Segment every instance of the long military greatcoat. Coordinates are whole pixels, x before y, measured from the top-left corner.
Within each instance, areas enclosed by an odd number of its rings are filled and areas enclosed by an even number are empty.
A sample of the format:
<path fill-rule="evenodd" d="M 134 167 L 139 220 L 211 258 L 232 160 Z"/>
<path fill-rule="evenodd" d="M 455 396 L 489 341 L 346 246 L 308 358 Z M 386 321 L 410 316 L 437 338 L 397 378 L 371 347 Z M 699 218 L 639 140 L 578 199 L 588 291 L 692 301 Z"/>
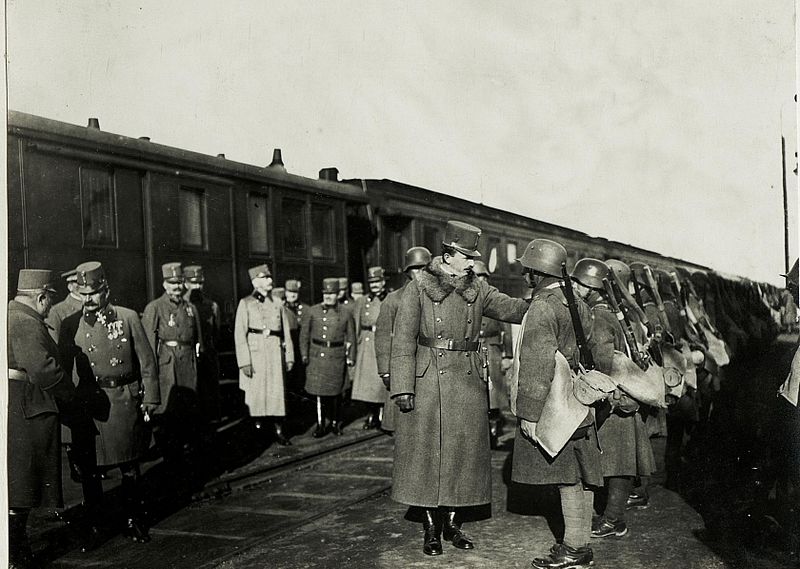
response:
<path fill-rule="evenodd" d="M 98 466 L 111 466 L 139 459 L 148 451 L 151 440 L 151 430 L 144 420 L 140 407 L 141 403 L 160 404 L 160 391 L 155 358 L 138 315 L 134 310 L 109 304 L 95 315 L 74 314 L 63 321 L 61 346 L 62 352 L 68 359 L 64 365 L 71 374 L 80 394 L 88 386 L 93 386 L 104 400 L 102 405 L 95 406 L 100 412 L 91 412 L 98 434 L 96 446 Z M 108 385 L 109 380 L 123 385 Z"/>
<path fill-rule="evenodd" d="M 299 301 L 292 303 L 287 302 L 285 305 L 287 312 L 290 333 L 294 349 L 294 358 L 295 364 L 291 371 L 287 373 L 288 386 L 290 391 L 298 393 L 302 390 L 305 383 L 305 367 L 301 365 L 302 359 L 302 355 L 300 351 L 300 326 L 303 315 L 311 307 Z"/>
<path fill-rule="evenodd" d="M 142 321 L 149 342 L 156 356 L 158 364 L 161 404 L 157 410 L 157 414 L 167 413 L 174 416 L 188 416 L 195 417 L 198 411 L 197 386 L 197 367 L 195 345 L 199 343 L 202 352 L 203 348 L 201 323 L 196 306 L 182 299 L 176 303 L 165 294 L 146 305 Z"/>
<path fill-rule="evenodd" d="M 60 364 L 58 349 L 42 317 L 30 307 L 12 300 L 8 307 L 8 368 L 17 372 L 7 374 L 9 395 L 8 410 L 8 440 L 7 471 L 9 508 L 58 507 L 63 506 L 61 479 L 61 451 L 59 443 L 58 401 L 68 401 L 74 396 L 74 385 Z"/>
<path fill-rule="evenodd" d="M 331 308 L 321 303 L 313 306 L 304 313 L 301 323 L 300 342 L 300 350 L 304 361 L 308 360 L 305 389 L 310 395 L 321 396 L 331 396 L 340 395 L 345 389 L 347 374 L 346 369 L 346 360 L 355 358 L 356 352 L 354 322 L 351 309 L 339 303 Z M 335 346 L 321 345 L 328 342 L 334 342 Z"/>
<path fill-rule="evenodd" d="M 374 340 L 374 346 L 378 376 L 390 373 L 392 341 L 394 330 L 394 325 L 401 298 L 405 285 L 401 288 L 389 293 L 383 301 L 376 325 Z M 384 412 L 381 424 L 381 429 L 387 431 L 394 431 L 399 409 L 391 399 L 391 390 L 384 389 Z"/>
<path fill-rule="evenodd" d="M 598 436 L 602 450 L 601 461 L 603 476 L 650 476 L 655 469 L 655 460 L 647 429 L 641 414 L 635 410 L 624 411 L 617 405 L 599 428 Z M 593 317 L 593 328 L 591 346 L 596 368 L 607 375 L 611 370 L 611 360 L 615 350 L 626 354 L 626 344 L 619 322 L 606 303 L 594 293 L 589 300 Z M 623 394 L 622 398 L 629 397 Z"/>
<path fill-rule="evenodd" d="M 529 421 L 538 422 L 555 373 L 555 351 L 561 352 L 573 368 L 577 366 L 579 359 L 575 334 L 566 300 L 557 279 L 545 277 L 533 291 L 532 301 L 518 338 L 518 347 L 515 351 L 515 366 L 517 370 L 518 392 L 516 402 L 517 416 Z M 517 482 L 529 484 L 574 484 L 582 481 L 586 484 L 602 486 L 603 482 L 599 451 L 591 413 L 587 413 L 587 417 L 581 425 L 590 427 L 586 437 L 569 441 L 557 456 L 552 458 L 542 449 L 524 436 L 518 426 L 515 439 L 512 472 L 512 479 Z M 585 335 L 590 339 L 592 334 L 592 317 L 585 303 L 576 298 Z"/>
<path fill-rule="evenodd" d="M 425 347 L 418 344 L 419 337 L 432 339 L 477 342 L 483 315 L 504 321 L 519 322 L 528 308 L 526 301 L 509 297 L 471 274 L 455 278 L 442 269 L 442 260 L 437 256 L 416 280 L 404 287 L 395 324 L 392 348 L 391 377 L 391 395 L 415 394 L 415 410 L 397 416 L 392 498 L 398 502 L 421 507 L 482 505 L 491 502 L 491 475 L 487 385 L 484 380 L 481 361 L 477 351 L 459 351 Z"/>
<path fill-rule="evenodd" d="M 501 366 L 502 359 L 506 357 L 510 358 L 513 354 L 513 349 L 511 327 L 510 323 L 504 323 L 484 316 L 481 323 L 480 340 L 480 349 L 487 348 L 488 367 L 491 381 L 490 390 L 490 408 L 495 409 L 508 408 L 509 394 L 508 385 L 505 374 Z"/>
<path fill-rule="evenodd" d="M 221 411 L 220 406 L 220 389 L 219 385 L 220 373 L 218 347 L 221 321 L 219 305 L 202 291 L 198 289 L 194 289 L 185 293 L 184 298 L 196 307 L 200 317 L 203 340 L 203 349 L 198 359 L 198 396 L 204 417 L 210 420 L 219 417 Z"/>
<path fill-rule="evenodd" d="M 250 365 L 253 370 L 252 377 L 247 377 L 240 369 L 239 380 L 240 386 L 245 393 L 245 402 L 249 409 L 251 416 L 286 416 L 284 360 L 287 366 L 294 363 L 294 348 L 291 336 L 288 332 L 290 324 L 287 310 L 281 305 L 255 291 L 253 294 L 240 300 L 236 313 L 234 332 L 237 362 L 239 367 Z M 272 330 L 280 335 L 269 334 Z"/>
<path fill-rule="evenodd" d="M 69 293 L 66 298 L 52 307 L 45 322 L 50 326 L 50 333 L 56 343 L 59 344 L 59 336 L 62 323 L 66 318 L 74 314 L 82 311 L 83 304 L 81 299 L 76 297 Z M 72 430 L 62 423 L 61 430 L 61 444 L 72 444 Z"/>
<path fill-rule="evenodd" d="M 376 324 L 383 306 L 385 295 L 369 295 L 360 298 L 354 302 L 355 330 L 358 340 L 357 357 L 353 377 L 352 399 L 360 401 L 375 403 L 384 403 L 386 398 L 386 389 L 378 374 L 375 349 L 375 336 Z"/>

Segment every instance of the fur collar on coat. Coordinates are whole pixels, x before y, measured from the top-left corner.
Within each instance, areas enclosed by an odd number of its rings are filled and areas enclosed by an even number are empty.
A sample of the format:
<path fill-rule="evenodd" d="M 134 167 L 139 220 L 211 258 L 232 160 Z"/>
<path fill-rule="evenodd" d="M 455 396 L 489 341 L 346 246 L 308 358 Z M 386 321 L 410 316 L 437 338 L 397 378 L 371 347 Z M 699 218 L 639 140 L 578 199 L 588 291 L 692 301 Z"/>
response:
<path fill-rule="evenodd" d="M 480 285 L 478 280 L 472 272 L 460 277 L 453 276 L 443 270 L 441 257 L 435 257 L 419 276 L 418 286 L 433 302 L 440 302 L 454 291 L 464 298 L 468 302 L 473 302 L 477 299 Z"/>

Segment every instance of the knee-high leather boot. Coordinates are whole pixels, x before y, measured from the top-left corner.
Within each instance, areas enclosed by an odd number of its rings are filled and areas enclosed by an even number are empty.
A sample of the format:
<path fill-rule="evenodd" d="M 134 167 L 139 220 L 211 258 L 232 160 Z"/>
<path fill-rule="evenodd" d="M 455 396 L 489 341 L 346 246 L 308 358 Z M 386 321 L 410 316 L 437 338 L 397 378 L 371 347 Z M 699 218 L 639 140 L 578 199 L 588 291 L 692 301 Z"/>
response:
<path fill-rule="evenodd" d="M 442 554 L 442 544 L 441 540 L 442 528 L 442 520 L 441 513 L 438 509 L 432 508 L 426 508 L 424 512 L 424 518 L 423 522 L 424 536 L 423 551 L 425 555 L 436 556 Z"/>
<path fill-rule="evenodd" d="M 331 414 L 332 418 L 331 425 L 331 430 L 335 436 L 340 436 L 343 434 L 342 416 L 342 406 L 341 395 L 331 397 Z"/>
<path fill-rule="evenodd" d="M 443 535 L 444 539 L 451 542 L 456 548 L 463 549 L 474 549 L 473 541 L 461 530 L 462 522 L 457 519 L 457 515 L 455 509 L 449 508 L 445 508 L 442 513 L 443 519 Z"/>
<path fill-rule="evenodd" d="M 146 543 L 150 541 L 149 531 L 144 522 L 141 512 L 141 502 L 139 494 L 138 471 L 137 466 L 132 468 L 123 470 L 121 485 L 123 494 L 125 513 L 126 519 L 125 524 L 124 535 L 133 541 L 139 543 Z"/>
<path fill-rule="evenodd" d="M 30 510 L 28 509 L 13 509 L 9 511 L 9 559 L 10 567 L 16 567 L 22 569 L 26 569 L 33 566 L 33 556 L 28 539 L 27 532 L 27 522 Z"/>
<path fill-rule="evenodd" d="M 312 432 L 312 437 L 316 438 L 320 438 L 326 434 L 323 404 L 322 397 L 318 396 L 316 398 L 317 424 L 317 428 Z"/>

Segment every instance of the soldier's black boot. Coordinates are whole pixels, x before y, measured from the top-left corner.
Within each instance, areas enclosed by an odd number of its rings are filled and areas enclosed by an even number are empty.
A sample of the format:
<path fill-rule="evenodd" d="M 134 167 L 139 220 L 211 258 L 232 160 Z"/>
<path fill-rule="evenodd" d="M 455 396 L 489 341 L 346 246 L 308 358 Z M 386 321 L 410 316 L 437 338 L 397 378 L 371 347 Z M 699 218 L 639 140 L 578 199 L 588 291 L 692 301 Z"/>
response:
<path fill-rule="evenodd" d="M 499 438 L 502 432 L 500 413 L 499 409 L 490 409 L 489 412 L 490 434 L 490 445 L 493 450 L 499 447 Z"/>
<path fill-rule="evenodd" d="M 427 555 L 435 556 L 443 554 L 441 539 L 442 529 L 442 523 L 441 512 L 437 509 L 425 508 L 424 513 L 423 527 L 424 533 L 423 553 Z"/>
<path fill-rule="evenodd" d="M 457 517 L 455 509 L 446 509 L 441 513 L 443 520 L 443 536 L 445 540 L 450 541 L 456 548 L 468 550 L 474 548 L 474 543 L 461 529 L 462 523 L 456 519 Z"/>
<path fill-rule="evenodd" d="M 123 534 L 134 542 L 141 543 L 148 543 L 150 540 L 149 531 L 143 520 L 141 512 L 141 506 L 138 488 L 138 474 L 134 471 L 127 471 L 123 473 L 121 485 L 124 499 L 126 520 Z"/>
<path fill-rule="evenodd" d="M 34 565 L 33 555 L 29 543 L 26 530 L 29 511 L 28 509 L 15 509 L 9 511 L 9 569 L 32 569 Z"/>
<path fill-rule="evenodd" d="M 101 544 L 101 533 L 99 529 L 101 526 L 100 517 L 102 510 L 102 504 L 103 492 L 100 474 L 95 467 L 90 472 L 84 471 L 82 483 L 86 513 L 82 530 L 80 550 L 84 553 L 94 550 Z"/>
<path fill-rule="evenodd" d="M 531 562 L 531 567 L 535 569 L 578 569 L 591 566 L 593 563 L 593 552 L 591 548 L 587 546 L 575 549 L 565 544 L 561 543 L 551 548 L 549 555 L 543 558 L 536 558 Z"/>
<path fill-rule="evenodd" d="M 285 436 L 283 427 L 284 427 L 283 421 L 280 419 L 276 419 L 274 423 L 274 429 L 276 440 L 279 445 L 286 446 L 291 446 L 292 444 L 289 438 Z"/>
<path fill-rule="evenodd" d="M 343 435 L 342 412 L 342 405 L 341 396 L 335 396 L 331 398 L 331 414 L 332 418 L 331 427 L 331 431 L 334 435 L 339 436 Z"/>
<path fill-rule="evenodd" d="M 67 458 L 70 472 L 70 477 L 74 482 L 78 483 L 82 483 L 82 472 L 80 467 L 77 463 L 75 455 L 75 451 L 73 450 L 72 445 L 66 444 L 65 449 Z"/>
<path fill-rule="evenodd" d="M 316 398 L 317 421 L 317 425 L 315 429 L 312 434 L 312 438 L 320 438 L 324 436 L 327 432 L 325 427 L 325 423 L 322 398 L 318 396 Z"/>

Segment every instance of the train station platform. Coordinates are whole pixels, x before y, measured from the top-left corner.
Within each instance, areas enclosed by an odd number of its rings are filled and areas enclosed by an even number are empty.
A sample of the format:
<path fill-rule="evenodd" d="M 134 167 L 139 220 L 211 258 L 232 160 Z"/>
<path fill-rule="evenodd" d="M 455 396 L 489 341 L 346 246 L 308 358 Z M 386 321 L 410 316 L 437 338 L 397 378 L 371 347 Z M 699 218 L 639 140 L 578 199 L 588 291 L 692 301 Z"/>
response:
<path fill-rule="evenodd" d="M 310 438 L 310 431 L 294 437 L 291 448 L 268 444 L 245 451 L 235 444 L 247 431 L 243 423 L 226 427 L 194 484 L 184 488 L 170 481 L 161 461 L 149 462 L 144 483 L 152 524 L 150 544 L 134 544 L 110 529 L 101 548 L 82 555 L 77 549 L 76 530 L 40 511 L 30 527 L 37 532 L 34 546 L 48 567 L 253 569 L 258 568 L 387 568 L 404 567 L 495 568 L 528 568 L 532 558 L 546 553 L 555 538 L 550 524 L 558 517 L 557 494 L 509 484 L 511 433 L 504 438 L 504 444 L 492 453 L 493 502 L 489 519 L 465 524 L 465 530 L 476 541 L 476 549 L 463 552 L 445 543 L 444 556 L 433 558 L 423 555 L 421 524 L 407 520 L 407 508 L 390 500 L 393 438 L 363 429 L 357 417 L 352 417 L 342 437 Z M 685 448 L 681 487 L 666 489 L 663 484 L 664 438 L 652 438 L 659 469 L 651 487 L 649 508 L 629 512 L 627 536 L 593 541 L 595 567 L 627 569 L 686 568 L 779 569 L 797 567 L 797 557 L 789 556 L 781 512 L 759 450 L 767 438 L 781 435 L 768 430 L 776 389 L 785 377 L 798 337 L 784 336 L 757 358 L 732 363 L 726 373 L 707 432 Z M 80 501 L 80 488 L 69 481 L 65 487 L 74 504 Z M 115 480 L 106 480 L 112 504 Z"/>

